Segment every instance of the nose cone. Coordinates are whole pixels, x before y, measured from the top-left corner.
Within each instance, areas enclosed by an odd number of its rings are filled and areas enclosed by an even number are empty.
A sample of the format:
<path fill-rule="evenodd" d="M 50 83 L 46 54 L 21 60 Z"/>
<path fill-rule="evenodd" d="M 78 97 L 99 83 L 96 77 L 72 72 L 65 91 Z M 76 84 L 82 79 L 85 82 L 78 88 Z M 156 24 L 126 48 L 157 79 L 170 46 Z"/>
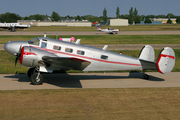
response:
<path fill-rule="evenodd" d="M 7 42 L 4 46 L 5 51 L 12 55 L 14 55 L 14 53 L 18 53 L 21 46 L 27 45 L 27 42 L 21 41 L 10 41 L 12 42 Z"/>
<path fill-rule="evenodd" d="M 7 42 L 4 46 L 5 51 L 12 55 L 13 55 L 13 52 L 14 50 L 12 46 L 12 42 L 8 41 L 10 42 Z"/>

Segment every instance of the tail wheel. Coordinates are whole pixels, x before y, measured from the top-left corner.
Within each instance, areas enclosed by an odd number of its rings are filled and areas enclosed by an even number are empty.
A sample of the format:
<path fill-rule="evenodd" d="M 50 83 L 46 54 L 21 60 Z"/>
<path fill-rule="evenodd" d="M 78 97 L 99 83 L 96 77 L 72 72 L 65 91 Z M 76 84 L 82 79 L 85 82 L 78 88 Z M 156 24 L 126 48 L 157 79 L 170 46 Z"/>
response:
<path fill-rule="evenodd" d="M 40 72 L 36 73 L 33 73 L 30 78 L 31 79 L 31 83 L 34 85 L 41 85 L 43 82 L 43 77 L 40 73 Z"/>

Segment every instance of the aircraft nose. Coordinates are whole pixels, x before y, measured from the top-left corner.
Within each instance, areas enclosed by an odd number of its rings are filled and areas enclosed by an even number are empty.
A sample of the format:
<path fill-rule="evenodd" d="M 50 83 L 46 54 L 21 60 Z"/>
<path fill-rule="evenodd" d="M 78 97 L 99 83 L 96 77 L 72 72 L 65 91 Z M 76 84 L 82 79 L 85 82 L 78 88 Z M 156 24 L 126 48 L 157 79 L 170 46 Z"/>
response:
<path fill-rule="evenodd" d="M 16 55 L 17 52 L 18 54 L 20 47 L 21 47 L 29 44 L 28 43 L 27 41 L 10 41 L 8 42 L 4 45 L 4 47 L 5 51 L 12 55 Z"/>
<path fill-rule="evenodd" d="M 8 53 L 13 55 L 12 50 L 13 52 L 11 44 L 13 43 L 9 42 L 11 41 L 7 42 L 4 46 L 5 51 L 8 52 Z"/>
<path fill-rule="evenodd" d="M 12 55 L 15 55 L 13 54 L 18 52 L 18 49 L 16 49 L 20 46 L 18 46 L 13 42 L 9 42 L 11 41 L 7 42 L 4 46 L 5 51 Z"/>

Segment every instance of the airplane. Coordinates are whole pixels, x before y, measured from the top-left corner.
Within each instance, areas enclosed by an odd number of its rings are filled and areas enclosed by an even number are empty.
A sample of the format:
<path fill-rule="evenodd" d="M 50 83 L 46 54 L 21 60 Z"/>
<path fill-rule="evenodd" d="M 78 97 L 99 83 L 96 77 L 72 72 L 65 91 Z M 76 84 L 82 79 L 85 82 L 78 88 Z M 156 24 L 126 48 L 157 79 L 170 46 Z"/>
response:
<path fill-rule="evenodd" d="M 102 49 L 84 45 L 80 44 L 80 38 L 74 43 L 63 41 L 58 40 L 46 37 L 39 37 L 26 41 L 11 41 L 7 42 L 4 46 L 5 51 L 12 55 L 16 57 L 15 64 L 16 65 L 19 59 L 20 64 L 29 68 L 27 74 L 30 80 L 33 85 L 39 85 L 43 84 L 43 78 L 42 73 L 51 73 L 55 70 L 60 70 L 64 71 L 73 69 L 74 70 L 78 70 L 86 72 L 89 71 L 106 71 L 129 70 L 142 70 L 144 79 L 149 79 L 149 76 L 145 73 L 147 69 L 148 70 L 158 70 L 160 73 L 165 74 L 171 72 L 174 67 L 175 63 L 175 54 L 172 48 L 168 47 L 163 48 L 157 60 L 158 61 L 154 61 L 155 57 L 154 48 L 150 45 L 145 45 L 142 49 L 140 54 L 138 58 L 131 57 L 126 55 L 113 52 L 106 50 L 109 45 L 105 45 Z"/>
<path fill-rule="evenodd" d="M 32 22 L 28 25 L 27 25 L 20 23 L 0 23 L 0 28 L 11 30 L 11 32 L 15 32 L 15 30 L 16 28 L 23 29 L 31 27 L 31 26 L 33 23 Z"/>
<path fill-rule="evenodd" d="M 100 26 L 97 26 L 97 29 L 98 31 L 107 32 L 111 34 L 115 33 L 118 34 L 119 30 L 120 29 L 107 28 L 109 29 L 101 29 Z"/>

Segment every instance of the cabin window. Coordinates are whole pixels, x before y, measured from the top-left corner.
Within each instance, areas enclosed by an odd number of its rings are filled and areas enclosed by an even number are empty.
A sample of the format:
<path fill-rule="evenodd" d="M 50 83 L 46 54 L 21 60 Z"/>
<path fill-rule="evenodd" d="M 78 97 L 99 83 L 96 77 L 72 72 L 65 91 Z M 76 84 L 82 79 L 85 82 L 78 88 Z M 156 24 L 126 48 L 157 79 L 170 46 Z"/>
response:
<path fill-rule="evenodd" d="M 30 44 L 39 46 L 39 39 L 37 38 L 30 40 L 27 42 Z"/>
<path fill-rule="evenodd" d="M 54 45 L 53 48 L 55 50 L 61 50 L 61 47 L 59 46 Z"/>
<path fill-rule="evenodd" d="M 105 55 L 101 55 L 101 59 L 103 59 L 107 60 L 108 58 L 109 57 Z"/>
<path fill-rule="evenodd" d="M 46 48 L 47 44 L 46 42 L 42 42 L 41 44 L 41 48 Z"/>
<path fill-rule="evenodd" d="M 65 52 L 69 52 L 72 53 L 73 51 L 73 49 L 69 48 L 67 48 L 66 47 Z"/>
<path fill-rule="evenodd" d="M 77 54 L 82 55 L 86 54 L 85 53 L 84 51 L 78 50 L 77 49 Z"/>

